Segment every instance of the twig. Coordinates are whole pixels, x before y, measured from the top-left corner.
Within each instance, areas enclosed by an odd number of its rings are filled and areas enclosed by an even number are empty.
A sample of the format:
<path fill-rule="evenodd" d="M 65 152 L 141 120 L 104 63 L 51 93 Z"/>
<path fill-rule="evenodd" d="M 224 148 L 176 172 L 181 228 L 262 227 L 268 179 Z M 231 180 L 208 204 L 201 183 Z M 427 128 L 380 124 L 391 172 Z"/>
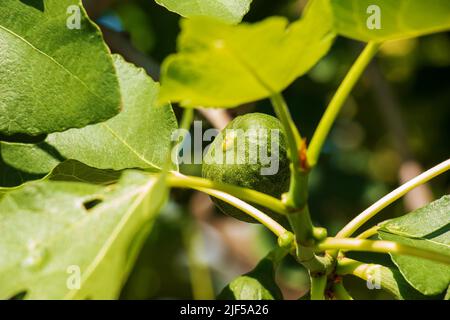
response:
<path fill-rule="evenodd" d="M 328 250 L 332 249 L 354 251 L 362 251 L 384 253 L 389 253 L 401 255 L 415 256 L 415 257 L 427 259 L 445 264 L 450 265 L 450 256 L 441 252 L 436 252 L 422 248 L 414 247 L 391 241 L 358 239 L 354 238 L 328 238 L 316 245 L 317 250 Z"/>
<path fill-rule="evenodd" d="M 448 159 L 411 180 L 399 187 L 382 198 L 361 213 L 346 225 L 337 235 L 338 238 L 343 238 L 351 236 L 355 231 L 374 216 L 383 209 L 413 189 L 450 169 L 450 159 Z"/>

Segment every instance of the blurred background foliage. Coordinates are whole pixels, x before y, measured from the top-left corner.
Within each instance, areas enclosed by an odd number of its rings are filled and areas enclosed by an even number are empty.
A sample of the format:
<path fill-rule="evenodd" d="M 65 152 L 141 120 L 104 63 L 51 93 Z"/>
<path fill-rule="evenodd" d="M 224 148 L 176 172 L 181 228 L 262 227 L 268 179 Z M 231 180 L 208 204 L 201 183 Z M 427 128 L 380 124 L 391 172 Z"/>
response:
<path fill-rule="evenodd" d="M 315 223 L 327 227 L 332 235 L 358 213 L 404 181 L 420 173 L 421 168 L 428 168 L 446 159 L 450 153 L 450 34 L 442 33 L 415 39 L 386 43 L 353 92 L 326 143 L 319 165 L 312 175 L 310 206 Z M 215 209 L 207 196 L 184 190 L 174 190 L 170 202 L 162 212 L 121 295 L 122 299 L 212 298 L 233 278 L 252 269 L 275 243 L 273 237 L 260 226 L 240 222 L 224 216 Z M 175 51 L 180 17 L 148 0 L 84 0 L 89 15 L 101 26 L 106 41 L 113 52 L 121 53 L 126 59 L 145 68 L 154 78 L 158 78 L 158 66 L 166 56 Z M 332 95 L 361 50 L 363 44 L 339 37 L 328 55 L 305 76 L 293 83 L 284 93 L 296 122 L 304 136 L 310 137 Z M 389 207 L 378 217 L 378 221 L 405 213 L 449 192 L 449 177 L 444 175 Z M 297 19 L 306 2 L 302 0 L 254 0 L 244 21 L 255 22 L 273 15 L 281 15 L 293 20 Z M 297 299 L 308 291 L 309 282 L 305 269 L 287 258 L 278 274 L 278 281 L 286 299 Z M 380 290 L 368 290 L 365 283 L 356 278 L 344 279 L 350 291 L 356 298 L 390 298 Z M 260 101 L 228 111 L 232 116 L 248 112 L 258 111 L 273 114 L 268 101 Z M 200 176 L 201 166 L 182 166 L 183 173 Z M 177 116 L 181 114 L 180 108 L 174 106 Z M 361 260 L 368 257 L 360 254 Z"/>

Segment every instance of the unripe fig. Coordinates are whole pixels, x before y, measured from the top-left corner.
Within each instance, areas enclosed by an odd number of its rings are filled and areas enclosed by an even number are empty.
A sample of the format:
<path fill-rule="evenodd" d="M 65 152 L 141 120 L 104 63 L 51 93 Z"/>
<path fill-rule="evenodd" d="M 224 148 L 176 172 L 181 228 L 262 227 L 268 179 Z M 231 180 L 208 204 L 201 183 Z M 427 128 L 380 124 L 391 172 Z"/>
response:
<path fill-rule="evenodd" d="M 259 191 L 278 198 L 288 190 L 290 175 L 284 130 L 280 121 L 276 118 L 262 113 L 251 113 L 236 118 L 228 124 L 214 140 L 205 156 L 202 171 L 203 177 L 211 180 L 235 185 Z M 246 222 L 257 222 L 253 218 L 236 208 L 220 200 L 213 198 L 214 203 L 226 214 Z M 280 215 L 267 209 L 255 206 L 279 221 Z"/>

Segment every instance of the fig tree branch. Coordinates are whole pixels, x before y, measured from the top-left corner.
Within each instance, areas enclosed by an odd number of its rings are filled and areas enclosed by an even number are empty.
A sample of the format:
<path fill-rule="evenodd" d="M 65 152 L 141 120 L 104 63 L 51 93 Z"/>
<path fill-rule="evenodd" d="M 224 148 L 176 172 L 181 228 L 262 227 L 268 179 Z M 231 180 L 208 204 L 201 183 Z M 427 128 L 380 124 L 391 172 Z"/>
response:
<path fill-rule="evenodd" d="M 450 159 L 445 161 L 428 170 L 416 177 L 399 187 L 382 198 L 361 213 L 346 225 L 335 237 L 342 238 L 349 237 L 364 224 L 383 209 L 416 187 L 425 183 L 435 177 L 445 172 L 450 169 Z"/>
<path fill-rule="evenodd" d="M 450 265 L 450 256 L 442 252 L 437 252 L 407 245 L 391 241 L 358 239 L 354 238 L 329 238 L 317 244 L 316 249 L 320 251 L 325 250 L 334 250 L 361 251 L 384 253 L 389 253 L 401 255 L 415 256 L 416 257 L 431 260 L 445 264 Z"/>

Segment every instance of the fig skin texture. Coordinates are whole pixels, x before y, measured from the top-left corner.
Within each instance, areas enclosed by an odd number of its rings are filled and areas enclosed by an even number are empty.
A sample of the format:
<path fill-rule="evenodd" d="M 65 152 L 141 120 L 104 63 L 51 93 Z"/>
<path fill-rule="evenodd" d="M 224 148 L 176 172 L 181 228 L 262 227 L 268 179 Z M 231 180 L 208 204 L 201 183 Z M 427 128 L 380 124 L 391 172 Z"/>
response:
<path fill-rule="evenodd" d="M 283 193 L 287 192 L 289 187 L 290 173 L 285 134 L 281 123 L 277 118 L 261 113 L 250 113 L 236 118 L 223 129 L 210 146 L 205 156 L 202 168 L 202 176 L 213 181 L 231 184 L 265 193 L 279 199 Z M 257 221 L 245 213 L 229 204 L 212 197 L 213 202 L 223 213 L 245 222 L 257 223 Z M 271 167 L 267 160 L 278 161 L 278 170 L 274 174 L 262 175 L 260 169 Z M 284 217 L 266 208 L 255 206 L 279 222 L 285 222 Z M 272 133 L 278 130 L 278 157 L 272 151 Z M 259 153 L 259 146 L 262 146 L 263 154 L 267 158 L 265 163 Z M 217 152 L 222 153 L 222 161 L 217 156 Z M 235 161 L 225 161 L 227 156 Z M 245 142 L 245 148 L 241 147 Z M 267 133 L 262 136 L 261 132 Z M 254 134 L 259 131 L 259 135 Z"/>

